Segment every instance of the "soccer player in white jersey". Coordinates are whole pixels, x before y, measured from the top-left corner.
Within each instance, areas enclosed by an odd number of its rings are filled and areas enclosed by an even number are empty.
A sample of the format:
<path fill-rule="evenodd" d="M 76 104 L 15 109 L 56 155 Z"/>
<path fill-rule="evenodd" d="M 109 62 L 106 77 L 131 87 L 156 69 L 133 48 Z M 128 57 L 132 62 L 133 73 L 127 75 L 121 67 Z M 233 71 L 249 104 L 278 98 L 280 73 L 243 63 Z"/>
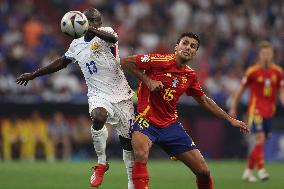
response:
<path fill-rule="evenodd" d="M 128 189 L 134 189 L 132 178 L 133 155 L 129 133 L 129 121 L 134 117 L 134 109 L 131 99 L 133 92 L 128 84 L 119 62 L 119 57 L 117 53 L 117 34 L 109 27 L 102 27 L 101 14 L 96 8 L 91 8 L 83 11 L 89 21 L 90 28 L 87 33 L 83 37 L 73 40 L 67 52 L 61 57 L 53 61 L 50 65 L 41 68 L 31 73 L 24 73 L 17 78 L 16 82 L 21 85 L 27 85 L 28 81 L 40 76 L 53 73 L 62 69 L 72 62 L 79 64 L 85 78 L 88 89 L 88 95 L 89 110 L 93 123 L 91 130 L 95 150 L 98 157 L 98 164 L 92 168 L 95 168 L 90 180 L 91 187 L 99 187 L 102 183 L 104 174 L 108 170 L 109 166 L 106 159 L 105 150 L 108 133 L 104 123 L 111 123 L 118 133 L 121 145 L 123 149 L 123 159 L 126 166 L 128 177 Z"/>

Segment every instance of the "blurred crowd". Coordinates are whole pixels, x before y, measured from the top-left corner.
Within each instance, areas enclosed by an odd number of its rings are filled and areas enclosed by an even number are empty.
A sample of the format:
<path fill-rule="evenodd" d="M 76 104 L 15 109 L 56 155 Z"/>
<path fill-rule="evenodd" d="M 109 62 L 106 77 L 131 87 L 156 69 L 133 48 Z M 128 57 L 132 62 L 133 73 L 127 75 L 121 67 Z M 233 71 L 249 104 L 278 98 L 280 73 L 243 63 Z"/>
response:
<path fill-rule="evenodd" d="M 0 120 L 0 159 L 7 161 L 17 159 L 29 161 L 33 161 L 37 159 L 44 159 L 48 161 L 63 160 L 68 160 L 93 159 L 96 157 L 91 135 L 91 121 L 88 115 L 67 116 L 60 112 L 56 112 L 52 115 L 46 116 L 41 115 L 38 111 L 33 111 L 30 116 L 19 116 L 15 115 L 2 117 Z M 122 150 L 117 143 L 118 139 L 107 124 L 109 135 L 108 141 L 109 145 L 108 151 L 109 149 L 115 157 L 116 152 Z"/>
<path fill-rule="evenodd" d="M 71 39 L 61 33 L 59 24 L 62 16 L 69 10 L 83 10 L 89 7 L 96 7 L 103 13 L 103 26 L 112 26 L 119 35 L 119 48 L 120 56 L 124 57 L 131 54 L 148 53 L 173 53 L 175 43 L 177 38 L 182 32 L 189 31 L 195 32 L 200 36 L 201 44 L 197 57 L 192 64 L 193 68 L 197 70 L 199 78 L 206 92 L 220 104 L 225 104 L 230 95 L 238 88 L 243 71 L 256 61 L 258 41 L 266 39 L 274 44 L 276 51 L 275 62 L 283 67 L 284 57 L 283 51 L 284 47 L 284 1 L 280 0 L 177 0 L 58 0 L 43 1 L 36 0 L 1 0 L 0 5 L 0 13 L 1 17 L 0 32 L 0 93 L 2 102 L 41 102 L 52 101 L 79 102 L 86 103 L 86 87 L 81 73 L 77 65 L 71 65 L 65 70 L 47 77 L 39 78 L 30 83 L 27 87 L 17 86 L 14 78 L 21 73 L 33 71 L 39 67 L 47 65 L 52 60 L 62 55 L 67 49 Z M 130 84 L 135 89 L 138 82 L 130 78 Z"/>

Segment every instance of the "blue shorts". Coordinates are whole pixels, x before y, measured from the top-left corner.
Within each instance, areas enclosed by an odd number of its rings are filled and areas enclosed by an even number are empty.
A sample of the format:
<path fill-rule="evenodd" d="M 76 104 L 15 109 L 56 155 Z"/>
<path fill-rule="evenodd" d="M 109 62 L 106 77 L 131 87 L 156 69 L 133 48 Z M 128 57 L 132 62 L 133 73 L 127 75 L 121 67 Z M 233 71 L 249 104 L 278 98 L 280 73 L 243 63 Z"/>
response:
<path fill-rule="evenodd" d="M 177 122 L 173 123 L 167 127 L 165 128 L 160 128 L 156 127 L 148 122 L 148 121 L 140 117 L 137 120 L 131 127 L 130 131 L 131 131 L 132 134 L 134 131 L 138 131 L 148 136 L 149 139 L 155 144 L 156 144 L 162 148 L 167 154 L 171 156 L 192 150 L 197 148 L 191 137 L 187 134 L 181 123 Z"/>
<path fill-rule="evenodd" d="M 272 121 L 272 119 L 268 118 L 263 118 L 260 116 L 255 116 L 253 120 L 250 125 L 251 127 L 251 133 L 255 133 L 264 132 L 266 137 L 267 139 L 271 133 Z"/>

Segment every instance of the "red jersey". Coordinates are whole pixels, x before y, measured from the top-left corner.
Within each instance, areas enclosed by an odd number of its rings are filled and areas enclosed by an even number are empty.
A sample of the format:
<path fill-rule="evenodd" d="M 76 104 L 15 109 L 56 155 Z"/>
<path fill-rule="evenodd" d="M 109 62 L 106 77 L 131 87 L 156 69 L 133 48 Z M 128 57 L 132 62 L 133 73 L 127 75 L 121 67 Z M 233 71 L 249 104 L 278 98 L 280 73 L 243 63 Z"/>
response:
<path fill-rule="evenodd" d="M 139 86 L 138 93 L 138 105 L 137 109 L 140 116 L 144 118 L 148 121 L 156 126 L 161 128 L 166 127 L 173 123 L 177 121 L 177 111 L 176 106 L 179 99 L 181 95 L 185 92 L 189 96 L 203 96 L 204 94 L 200 85 L 197 79 L 195 71 L 188 66 L 186 66 L 183 68 L 178 68 L 174 54 L 166 55 L 152 54 L 147 55 L 140 55 L 136 56 L 136 65 L 140 68 L 145 70 L 145 74 L 153 80 L 161 81 L 165 87 L 161 91 L 157 91 L 151 92 L 145 84 L 141 82 Z"/>
<path fill-rule="evenodd" d="M 281 87 L 279 86 L 284 86 L 283 72 L 282 68 L 274 64 L 271 64 L 268 69 L 263 68 L 259 63 L 248 68 L 242 81 L 242 85 L 249 87 L 250 97 L 248 109 L 249 116 L 255 115 L 259 115 L 264 118 L 271 118 L 275 111 L 276 100 L 277 94 L 277 90 Z"/>

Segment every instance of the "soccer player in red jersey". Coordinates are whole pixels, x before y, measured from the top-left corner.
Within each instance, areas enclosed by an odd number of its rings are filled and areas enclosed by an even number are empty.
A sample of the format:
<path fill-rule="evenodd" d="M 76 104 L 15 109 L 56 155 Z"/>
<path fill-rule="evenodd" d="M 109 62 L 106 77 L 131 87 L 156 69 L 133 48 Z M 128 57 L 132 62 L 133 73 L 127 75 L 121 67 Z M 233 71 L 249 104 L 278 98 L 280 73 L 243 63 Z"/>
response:
<path fill-rule="evenodd" d="M 148 189 L 149 175 L 148 177 L 147 164 L 149 151 L 153 143 L 159 145 L 165 152 L 181 161 L 193 171 L 197 178 L 196 182 L 199 189 L 213 189 L 213 183 L 206 162 L 189 135 L 185 131 L 181 123 L 177 122 L 177 112 L 176 107 L 179 97 L 184 93 L 192 97 L 200 104 L 218 116 L 228 121 L 234 126 L 241 129 L 245 133 L 249 132 L 246 124 L 231 117 L 225 112 L 212 100 L 205 95 L 200 86 L 195 71 L 187 65 L 195 56 L 199 46 L 199 39 L 197 35 L 189 32 L 181 35 L 178 40 L 175 49 L 175 54 L 165 55 L 152 54 L 144 55 L 131 56 L 121 60 L 121 65 L 136 76 L 141 80 L 138 93 L 138 114 L 131 127 L 132 137 L 132 143 L 135 159 L 132 176 L 135 189 Z"/>
<path fill-rule="evenodd" d="M 241 87 L 234 97 L 231 105 L 230 114 L 231 116 L 235 117 L 237 113 L 237 106 L 239 103 L 240 98 L 246 88 L 248 88 L 250 93 L 250 98 L 248 108 L 248 124 L 251 128 L 251 132 L 254 136 L 254 145 L 250 153 L 247 167 L 241 179 L 251 182 L 257 181 L 256 177 L 253 176 L 252 171 L 256 164 L 258 171 L 258 177 L 262 180 L 267 180 L 269 176 L 264 167 L 264 144 L 271 131 L 271 119 L 275 111 L 276 99 L 278 90 L 280 89 L 280 99 L 283 105 L 284 103 L 284 85 L 283 72 L 282 68 L 273 63 L 274 50 L 272 44 L 266 41 L 260 42 L 259 49 L 258 60 L 256 64 L 248 68 L 242 80 Z"/>

